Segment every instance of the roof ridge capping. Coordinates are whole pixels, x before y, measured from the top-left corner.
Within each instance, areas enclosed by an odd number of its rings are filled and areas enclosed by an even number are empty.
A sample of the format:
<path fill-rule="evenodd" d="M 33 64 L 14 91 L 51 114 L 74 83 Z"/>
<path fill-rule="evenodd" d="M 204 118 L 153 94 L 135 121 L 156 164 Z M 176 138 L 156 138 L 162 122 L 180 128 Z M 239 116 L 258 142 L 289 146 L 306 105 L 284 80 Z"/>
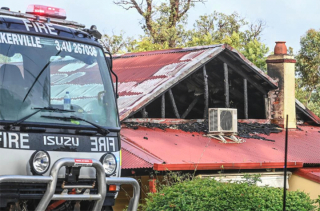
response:
<path fill-rule="evenodd" d="M 212 48 L 221 47 L 225 44 L 216 44 L 216 45 L 198 46 L 181 48 L 165 49 L 161 50 L 147 51 L 130 53 L 120 54 L 116 54 L 112 56 L 115 58 L 125 58 L 132 57 L 145 56 L 149 56 L 159 54 L 163 54 L 178 53 L 182 52 L 195 51 L 207 49 Z"/>

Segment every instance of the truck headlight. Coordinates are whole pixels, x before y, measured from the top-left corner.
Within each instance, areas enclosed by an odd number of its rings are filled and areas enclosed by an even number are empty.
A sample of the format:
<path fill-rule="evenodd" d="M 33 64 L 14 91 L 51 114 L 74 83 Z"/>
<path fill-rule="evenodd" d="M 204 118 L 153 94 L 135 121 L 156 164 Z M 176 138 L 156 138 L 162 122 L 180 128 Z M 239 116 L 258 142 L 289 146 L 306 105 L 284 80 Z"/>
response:
<path fill-rule="evenodd" d="M 50 158 L 48 153 L 44 151 L 37 151 L 31 156 L 30 160 L 30 164 L 32 173 L 37 175 L 41 175 L 45 173 L 49 168 L 50 164 Z"/>
<path fill-rule="evenodd" d="M 116 158 L 113 154 L 109 153 L 104 154 L 100 159 L 100 163 L 101 162 L 105 171 L 105 174 L 108 176 L 110 176 L 114 174 L 116 170 L 117 166 L 117 163 Z"/>

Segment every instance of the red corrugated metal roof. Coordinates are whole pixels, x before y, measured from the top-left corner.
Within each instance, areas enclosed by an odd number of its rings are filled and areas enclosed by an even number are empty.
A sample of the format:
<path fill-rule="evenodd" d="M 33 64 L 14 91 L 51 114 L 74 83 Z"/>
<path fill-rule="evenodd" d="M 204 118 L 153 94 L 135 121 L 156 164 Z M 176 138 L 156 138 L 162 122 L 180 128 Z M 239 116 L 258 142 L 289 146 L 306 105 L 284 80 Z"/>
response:
<path fill-rule="evenodd" d="M 153 166 L 154 165 L 150 163 L 128 151 L 127 150 L 122 148 L 122 169 L 129 169 L 146 168 L 152 168 Z"/>
<path fill-rule="evenodd" d="M 148 152 L 141 147 L 138 146 L 134 144 L 129 141 L 124 137 L 121 137 L 122 157 L 122 169 L 126 169 L 147 168 L 153 168 L 153 164 L 156 164 L 163 163 L 163 160 Z"/>
<path fill-rule="evenodd" d="M 284 147 L 285 133 L 273 134 L 266 136 L 269 139 L 275 140 L 275 142 L 253 139 L 246 139 L 246 142 L 239 144 L 224 144 L 215 139 L 209 138 L 200 133 L 195 133 L 185 132 L 181 130 L 167 129 L 165 131 L 160 129 L 139 127 L 137 130 L 127 128 L 123 128 L 121 132 L 123 137 L 128 141 L 159 158 L 167 164 L 195 164 L 199 163 L 204 164 L 242 164 L 273 163 L 278 167 L 284 160 Z M 288 160 L 292 166 L 301 167 L 301 163 L 320 163 L 320 158 L 319 154 L 320 150 L 319 127 L 302 126 L 302 131 L 297 130 L 293 131 L 289 131 L 289 137 Z"/>
<path fill-rule="evenodd" d="M 311 180 L 315 182 L 320 183 L 320 169 L 319 167 L 317 168 L 301 168 L 295 171 L 294 174 L 298 175 L 307 179 Z"/>
<path fill-rule="evenodd" d="M 156 163 L 163 163 L 163 160 L 156 156 L 150 153 L 144 149 L 144 148 L 137 145 L 131 142 L 125 137 L 121 136 L 121 143 L 122 149 L 124 149 L 132 153 L 138 157 L 148 162 L 153 164 Z"/>
<path fill-rule="evenodd" d="M 214 45 L 210 46 L 204 46 L 188 48 L 172 49 L 167 50 L 133 53 L 125 54 L 114 58 L 113 69 L 118 76 L 119 80 L 119 94 L 118 105 L 120 116 L 120 120 L 123 120 L 131 114 L 136 111 L 149 102 L 166 91 L 176 83 L 185 78 L 191 73 L 195 71 L 205 63 L 212 59 L 224 50 L 227 50 L 237 55 L 237 57 L 252 69 L 273 88 L 277 87 L 276 81 L 271 78 L 258 68 L 253 65 L 250 61 L 244 58 L 244 56 L 234 49 L 226 45 Z"/>

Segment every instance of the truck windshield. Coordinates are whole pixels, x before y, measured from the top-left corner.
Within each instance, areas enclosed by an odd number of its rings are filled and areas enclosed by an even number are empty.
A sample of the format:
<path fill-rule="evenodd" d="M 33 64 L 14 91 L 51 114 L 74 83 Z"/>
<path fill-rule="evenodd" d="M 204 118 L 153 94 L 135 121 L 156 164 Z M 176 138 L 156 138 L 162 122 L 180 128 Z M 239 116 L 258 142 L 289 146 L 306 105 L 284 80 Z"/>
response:
<path fill-rule="evenodd" d="M 0 121 L 16 121 L 36 111 L 34 108 L 45 107 L 74 110 L 72 115 L 105 127 L 119 127 L 118 117 L 113 86 L 104 55 L 103 51 L 99 48 L 92 45 L 69 41 L 44 37 L 10 33 L 0 33 Z M 68 122 L 57 119 L 43 118 L 42 115 L 49 115 L 65 117 L 71 116 L 69 112 L 53 113 L 52 111 L 44 110 L 29 118 L 26 122 L 49 123 L 77 125 L 91 125 L 83 121 L 77 121 L 72 119 Z M 70 105 L 65 105 L 64 102 L 70 102 Z"/>

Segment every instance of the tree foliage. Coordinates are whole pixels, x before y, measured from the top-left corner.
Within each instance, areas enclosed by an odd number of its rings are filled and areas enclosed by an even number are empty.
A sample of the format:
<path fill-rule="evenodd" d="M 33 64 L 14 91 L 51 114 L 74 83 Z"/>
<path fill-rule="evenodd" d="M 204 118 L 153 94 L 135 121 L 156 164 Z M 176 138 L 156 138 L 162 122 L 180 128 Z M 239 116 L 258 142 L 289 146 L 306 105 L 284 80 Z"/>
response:
<path fill-rule="evenodd" d="M 302 82 L 302 78 L 296 78 L 295 97 L 302 103 L 306 106 L 318 116 L 320 116 L 320 87 L 317 87 L 315 91 L 311 92 L 307 91 Z"/>
<path fill-rule="evenodd" d="M 267 67 L 266 60 L 267 54 L 268 56 L 269 49 L 266 45 L 262 43 L 255 39 L 250 41 L 245 45 L 239 47 L 240 52 L 248 59 L 258 67 L 261 69 L 266 71 Z"/>
<path fill-rule="evenodd" d="M 278 188 L 266 187 L 260 187 L 247 183 L 221 183 L 211 179 L 196 179 L 190 180 L 186 180 L 170 185 L 165 186 L 156 193 L 149 193 L 146 199 L 146 204 L 142 206 L 142 210 L 148 211 L 159 210 L 182 210 L 186 211 L 215 210 L 219 211 L 230 210 L 282 210 L 282 202 L 283 190 Z M 286 210 L 314 210 L 315 206 L 314 205 L 315 201 L 310 199 L 309 195 L 303 192 L 297 191 L 287 192 Z"/>
<path fill-rule="evenodd" d="M 155 50 L 159 50 L 177 47 L 187 47 L 208 45 L 217 44 L 228 44 L 238 50 L 257 66 L 262 69 L 266 70 L 266 56 L 269 50 L 261 41 L 261 35 L 265 27 L 265 23 L 261 20 L 254 23 L 250 23 L 244 18 L 235 12 L 229 15 L 215 11 L 211 14 L 201 15 L 195 22 L 192 29 L 187 30 L 185 27 L 187 23 L 188 12 L 191 7 L 195 6 L 195 3 L 204 2 L 203 0 L 168 0 L 157 4 L 155 0 L 142 0 L 140 4 L 135 0 L 118 0 L 113 2 L 125 9 L 135 9 L 141 15 L 143 19 L 141 24 L 145 34 L 136 39 L 125 39 L 121 33 L 119 37 L 115 35 L 110 37 L 106 35 L 104 38 L 114 42 L 104 42 L 109 46 L 115 45 L 112 49 L 112 53 L 119 53 L 118 48 L 123 52 L 123 46 L 129 52 L 135 52 Z"/>
<path fill-rule="evenodd" d="M 250 23 L 247 21 L 237 13 L 235 12 L 230 15 L 227 15 L 216 11 L 209 15 L 201 15 L 194 25 L 194 29 L 189 31 L 189 37 L 186 46 L 210 45 L 215 44 L 222 44 L 220 43 L 228 44 L 238 50 L 252 62 L 261 69 L 266 70 L 266 58 L 269 48 L 264 44 L 260 42 L 261 34 L 265 27 L 265 23 L 261 20 L 254 23 Z"/>
<path fill-rule="evenodd" d="M 320 30 L 318 31 L 313 29 L 309 29 L 305 35 L 301 37 L 300 44 L 301 44 L 301 48 L 296 57 L 297 61 L 296 66 L 296 72 L 299 78 L 298 85 L 301 90 L 299 92 L 305 91 L 304 96 L 299 98 L 305 105 L 309 106 L 310 102 L 316 102 L 313 100 L 319 99 L 318 93 L 320 84 Z"/>
<path fill-rule="evenodd" d="M 257 23 L 249 23 L 246 19 L 242 17 L 236 12 L 229 15 L 215 11 L 211 14 L 207 15 L 207 14 L 200 16 L 194 25 L 194 30 L 195 36 L 200 36 L 206 34 L 211 34 L 214 40 L 223 40 L 227 36 L 231 36 L 235 33 L 240 34 L 243 38 L 243 42 L 246 43 L 254 39 L 259 40 L 262 32 L 264 30 L 265 24 L 262 20 L 257 21 Z M 246 29 L 242 28 L 246 27 Z"/>
<path fill-rule="evenodd" d="M 187 13 L 190 8 L 194 6 L 194 3 L 199 2 L 203 2 L 203 0 L 169 0 L 165 2 L 158 4 L 153 0 L 142 0 L 140 4 L 135 0 L 119 0 L 113 2 L 127 10 L 131 9 L 135 9 L 143 18 L 143 22 L 142 27 L 152 43 L 163 46 L 164 49 L 167 45 L 170 48 L 176 47 L 177 43 L 181 42 L 181 37 L 183 36 L 184 30 L 183 24 L 186 24 Z M 145 39 L 141 40 L 145 42 Z"/>
<path fill-rule="evenodd" d="M 320 32 L 313 29 L 309 29 L 306 33 L 300 40 L 301 48 L 296 57 L 297 61 L 296 66 L 296 71 L 297 75 L 296 82 L 296 98 L 306 106 L 317 115 L 320 116 Z"/>

